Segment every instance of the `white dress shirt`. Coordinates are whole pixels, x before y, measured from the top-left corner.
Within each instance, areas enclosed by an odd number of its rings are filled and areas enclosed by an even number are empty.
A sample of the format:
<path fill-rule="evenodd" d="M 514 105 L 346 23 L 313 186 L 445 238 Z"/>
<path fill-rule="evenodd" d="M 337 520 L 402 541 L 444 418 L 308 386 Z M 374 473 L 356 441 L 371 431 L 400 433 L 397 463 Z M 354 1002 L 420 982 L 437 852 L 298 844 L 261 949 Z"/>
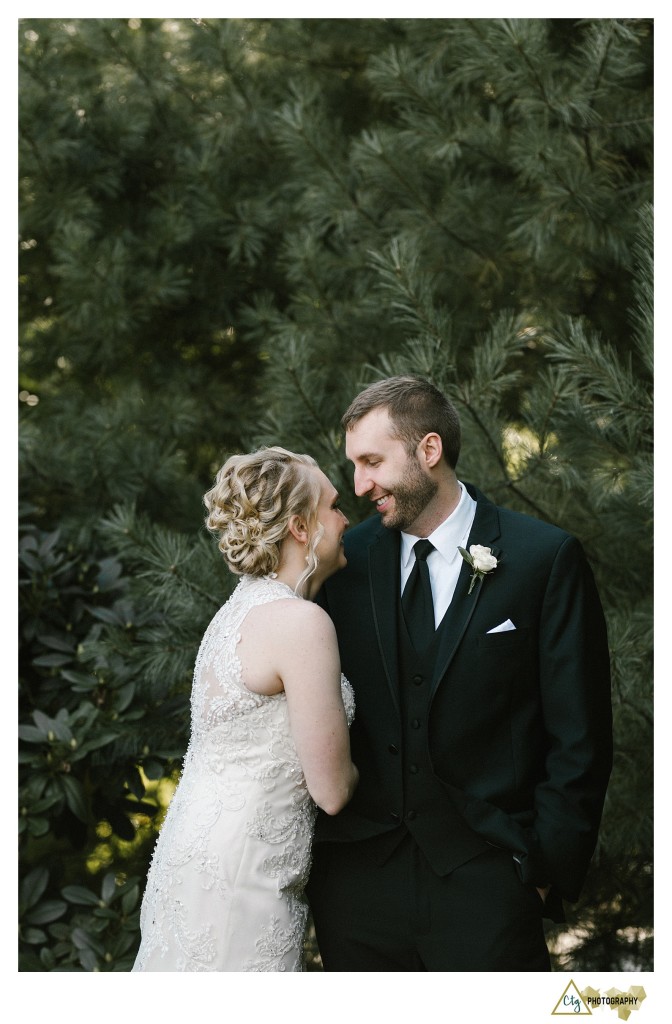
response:
<path fill-rule="evenodd" d="M 452 600 L 463 560 L 458 550 L 458 546 L 466 547 L 476 510 L 476 501 L 470 496 L 462 483 L 458 481 L 461 491 L 461 495 L 458 505 L 448 518 L 428 537 L 435 549 L 428 555 L 427 562 L 431 583 L 435 617 L 435 627 L 439 626 Z M 401 532 L 401 589 L 402 593 L 415 562 L 413 547 L 419 537 Z"/>

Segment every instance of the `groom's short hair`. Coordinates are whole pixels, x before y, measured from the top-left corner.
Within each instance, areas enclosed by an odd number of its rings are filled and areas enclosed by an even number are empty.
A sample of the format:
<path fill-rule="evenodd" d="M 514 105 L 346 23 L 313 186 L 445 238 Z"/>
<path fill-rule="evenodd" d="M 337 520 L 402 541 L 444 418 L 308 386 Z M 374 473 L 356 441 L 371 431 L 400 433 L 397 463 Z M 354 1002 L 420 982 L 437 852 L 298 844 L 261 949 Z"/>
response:
<path fill-rule="evenodd" d="M 452 470 L 456 468 L 461 446 L 461 429 L 458 413 L 451 401 L 434 384 L 419 376 L 408 374 L 382 379 L 371 384 L 355 398 L 344 414 L 341 423 L 346 432 L 367 414 L 378 407 L 387 409 L 397 437 L 403 442 L 409 455 L 414 454 L 418 443 L 427 433 L 434 432 L 441 437 L 444 458 Z"/>

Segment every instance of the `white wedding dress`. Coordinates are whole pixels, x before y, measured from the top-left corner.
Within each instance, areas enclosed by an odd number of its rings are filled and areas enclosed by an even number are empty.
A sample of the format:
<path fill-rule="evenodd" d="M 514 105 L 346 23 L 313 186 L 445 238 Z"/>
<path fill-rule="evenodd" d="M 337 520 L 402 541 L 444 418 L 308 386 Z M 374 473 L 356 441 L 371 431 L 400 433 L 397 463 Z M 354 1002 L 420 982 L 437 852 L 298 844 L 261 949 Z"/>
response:
<path fill-rule="evenodd" d="M 141 945 L 132 971 L 192 972 L 197 971 L 303 971 L 303 944 L 308 911 L 303 891 L 308 877 L 316 807 L 308 792 L 292 738 L 285 692 L 269 696 L 252 692 L 243 685 L 236 649 L 242 622 L 252 607 L 297 595 L 273 576 L 261 578 L 242 577 L 229 600 L 216 614 L 203 637 L 195 666 L 191 703 L 192 731 L 181 778 L 156 843 L 141 909 Z M 355 716 L 352 686 L 342 677 L 341 687 L 349 725 Z"/>

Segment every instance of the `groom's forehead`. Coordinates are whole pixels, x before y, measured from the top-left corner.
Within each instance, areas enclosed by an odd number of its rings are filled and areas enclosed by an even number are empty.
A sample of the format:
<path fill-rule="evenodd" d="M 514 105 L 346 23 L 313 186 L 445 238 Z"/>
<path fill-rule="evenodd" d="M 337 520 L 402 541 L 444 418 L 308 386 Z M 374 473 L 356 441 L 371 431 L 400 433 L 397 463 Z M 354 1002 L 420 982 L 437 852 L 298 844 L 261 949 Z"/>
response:
<path fill-rule="evenodd" d="M 393 429 L 392 421 L 386 408 L 372 410 L 351 426 L 346 432 L 345 439 L 346 453 L 349 458 L 363 459 L 382 453 L 398 440 Z"/>

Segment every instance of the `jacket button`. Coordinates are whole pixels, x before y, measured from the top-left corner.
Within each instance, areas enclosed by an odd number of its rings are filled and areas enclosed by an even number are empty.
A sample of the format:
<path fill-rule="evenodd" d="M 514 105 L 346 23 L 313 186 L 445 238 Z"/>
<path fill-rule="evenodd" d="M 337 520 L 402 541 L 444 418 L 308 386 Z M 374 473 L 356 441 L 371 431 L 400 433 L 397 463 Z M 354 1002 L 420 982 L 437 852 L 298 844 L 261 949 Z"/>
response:
<path fill-rule="evenodd" d="M 409 820 L 415 820 L 417 816 L 417 812 L 413 810 L 409 810 L 406 814 L 406 819 Z"/>
<path fill-rule="evenodd" d="M 413 729 L 419 729 L 421 724 L 419 720 L 417 718 L 412 720 L 411 724 Z"/>
<path fill-rule="evenodd" d="M 417 774 L 419 770 L 418 766 L 414 764 L 409 765 L 409 770 L 411 774 Z"/>
<path fill-rule="evenodd" d="M 395 744 L 391 744 L 388 746 L 388 750 L 390 754 L 396 755 L 399 753 L 398 749 Z"/>
<path fill-rule="evenodd" d="M 418 674 L 412 677 L 412 681 L 414 685 L 419 686 L 423 683 L 423 676 Z"/>
<path fill-rule="evenodd" d="M 394 812 L 390 812 L 390 816 L 393 821 L 395 822 L 399 822 L 401 821 L 401 817 L 398 813 Z"/>

